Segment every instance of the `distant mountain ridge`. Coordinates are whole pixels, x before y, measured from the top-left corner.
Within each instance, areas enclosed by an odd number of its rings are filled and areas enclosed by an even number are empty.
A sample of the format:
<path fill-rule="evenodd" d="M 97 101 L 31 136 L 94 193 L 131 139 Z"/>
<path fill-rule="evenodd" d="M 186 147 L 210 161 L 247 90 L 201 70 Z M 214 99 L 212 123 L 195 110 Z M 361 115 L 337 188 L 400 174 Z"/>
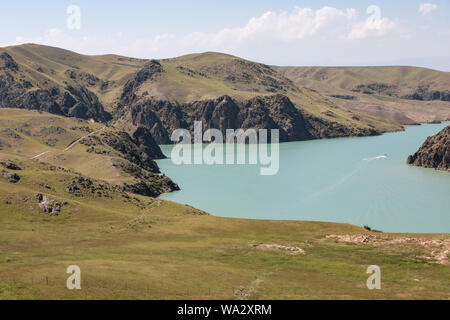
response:
<path fill-rule="evenodd" d="M 203 121 L 205 129 L 216 127 L 220 130 L 242 128 L 256 128 L 279 129 L 281 141 L 293 141 L 323 138 L 372 135 L 402 129 L 402 125 L 450 119 L 450 108 L 447 100 L 449 79 L 449 74 L 418 68 L 336 68 L 273 67 L 225 54 L 210 52 L 160 60 L 144 60 L 111 55 L 87 56 L 61 49 L 32 44 L 0 49 L 0 107 L 13 107 L 39 110 L 61 115 L 110 123 L 133 136 L 140 128 L 146 128 L 157 143 L 170 143 L 170 133 L 177 128 L 192 129 L 194 120 Z"/>

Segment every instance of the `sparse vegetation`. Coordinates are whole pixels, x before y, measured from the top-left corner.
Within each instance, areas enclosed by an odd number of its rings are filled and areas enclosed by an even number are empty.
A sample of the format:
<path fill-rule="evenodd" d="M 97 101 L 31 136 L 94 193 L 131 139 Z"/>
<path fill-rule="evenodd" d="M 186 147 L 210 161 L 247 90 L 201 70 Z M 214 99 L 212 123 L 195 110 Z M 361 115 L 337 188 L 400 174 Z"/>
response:
<path fill-rule="evenodd" d="M 270 221 L 219 218 L 192 207 L 154 198 L 162 193 L 177 190 L 178 186 L 168 177 L 161 175 L 154 159 L 165 157 L 156 143 L 168 138 L 164 128 L 188 127 L 194 118 L 217 110 L 216 119 L 223 119 L 219 111 L 238 111 L 239 107 L 247 107 L 249 121 L 256 118 L 281 120 L 287 129 L 285 136 L 292 140 L 370 134 L 401 129 L 403 124 L 450 118 L 448 102 L 435 100 L 425 112 L 424 101 L 410 100 L 407 105 L 395 91 L 404 84 L 385 85 L 401 71 L 407 73 L 406 80 L 414 84 L 418 78 L 446 84 L 447 75 L 420 69 L 370 69 L 370 83 L 359 69 L 304 69 L 273 67 L 218 53 L 197 54 L 158 61 L 150 61 L 114 56 L 86 56 L 60 49 L 31 44 L 0 49 L 0 90 L 13 100 L 25 96 L 22 107 L 33 110 L 17 109 L 15 104 L 1 105 L 0 114 L 0 299 L 340 299 L 450 299 L 450 269 L 448 265 L 449 235 L 414 235 L 386 234 L 370 228 L 324 222 Z M 366 268 L 373 263 L 382 267 L 383 290 L 370 291 L 366 287 Z M 82 269 L 82 291 L 66 290 L 66 267 L 76 264 Z M 136 116 L 153 126 L 137 126 Z M 368 88 L 372 94 L 350 91 L 357 87 L 363 91 Z M 346 74 L 344 87 L 340 81 L 341 72 Z M 443 88 L 427 88 L 426 94 Z M 125 116 L 135 111 L 134 118 Z M 115 115 L 112 121 L 105 114 Z"/>

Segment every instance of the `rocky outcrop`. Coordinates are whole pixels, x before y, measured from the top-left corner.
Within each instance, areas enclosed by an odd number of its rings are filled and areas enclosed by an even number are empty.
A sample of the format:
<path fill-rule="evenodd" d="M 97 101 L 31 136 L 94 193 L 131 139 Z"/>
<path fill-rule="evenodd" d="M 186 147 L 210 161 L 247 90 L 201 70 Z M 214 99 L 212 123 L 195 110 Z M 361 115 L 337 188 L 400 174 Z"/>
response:
<path fill-rule="evenodd" d="M 123 193 L 123 187 L 116 185 L 112 185 L 105 182 L 99 182 L 83 176 L 79 176 L 72 179 L 67 185 L 65 191 L 77 197 L 86 197 L 86 196 L 102 198 L 112 198 L 115 193 Z"/>
<path fill-rule="evenodd" d="M 18 165 L 13 162 L 8 160 L 9 161 L 1 162 L 0 163 L 1 165 L 7 169 L 18 171 L 22 170 L 22 168 L 18 166 Z"/>
<path fill-rule="evenodd" d="M 320 139 L 324 139 L 342 137 L 353 137 L 370 136 L 379 135 L 380 133 L 376 130 L 372 128 L 363 128 L 351 126 L 345 126 L 339 123 L 334 121 L 330 121 L 320 118 L 315 117 L 305 113 L 306 129 L 314 138 Z"/>
<path fill-rule="evenodd" d="M 410 155 L 407 160 L 407 164 L 429 168 L 434 168 L 439 170 L 450 171 L 450 126 L 448 126 L 440 132 L 434 136 L 428 137 L 424 143 L 414 155 Z"/>
<path fill-rule="evenodd" d="M 9 182 L 11 183 L 15 183 L 19 182 L 21 178 L 18 174 L 14 173 L 6 172 L 8 171 L 3 170 L 1 173 L 4 178 Z"/>
<path fill-rule="evenodd" d="M 220 129 L 224 135 L 226 129 L 234 129 L 240 127 L 241 121 L 239 118 L 240 108 L 232 98 L 228 96 L 224 96 L 213 100 L 200 101 L 189 104 L 186 109 L 193 110 L 189 116 L 189 127 L 193 130 L 193 121 L 202 121 L 204 130 L 212 128 Z"/>
<path fill-rule="evenodd" d="M 128 106 L 122 106 L 121 118 L 129 119 L 134 127 L 144 127 L 148 129 L 151 135 L 158 144 L 171 144 L 170 135 L 176 128 L 188 129 L 193 133 L 194 121 L 202 121 L 204 131 L 212 128 L 219 129 L 225 137 L 226 129 L 279 129 L 280 142 L 311 140 L 309 139 L 355 136 L 365 136 L 379 134 L 375 129 L 345 126 L 335 121 L 331 121 L 313 116 L 297 108 L 288 97 L 277 93 L 277 95 L 256 97 L 240 103 L 228 96 L 223 96 L 215 99 L 191 102 L 181 105 L 176 105 L 168 101 L 156 100 L 152 98 L 137 102 Z"/>
<path fill-rule="evenodd" d="M 100 80 L 99 78 L 91 74 L 74 69 L 67 69 L 65 73 L 68 77 L 74 80 L 76 80 L 82 83 L 86 83 L 88 85 L 93 86 L 97 84 Z"/>
<path fill-rule="evenodd" d="M 0 54 L 0 69 L 7 69 L 13 71 L 18 71 L 19 67 L 17 63 L 14 60 L 7 52 L 2 52 L 4 53 Z"/>
<path fill-rule="evenodd" d="M 153 138 L 149 130 L 143 127 L 139 127 L 133 134 L 133 140 L 139 149 L 141 156 L 142 161 L 147 162 L 153 159 L 164 159 L 165 157 L 160 148 L 156 142 Z"/>
<path fill-rule="evenodd" d="M 123 197 L 128 198 L 126 192 L 152 197 L 156 197 L 164 193 L 180 190 L 179 186 L 166 176 L 150 173 L 145 173 L 141 170 L 139 170 L 139 176 L 134 183 L 125 183 L 122 185 L 116 185 L 95 181 L 89 178 L 81 176 L 72 179 L 66 186 L 66 192 L 80 198 L 83 197 L 111 198 L 116 194 L 121 194 Z"/>
<path fill-rule="evenodd" d="M 131 123 L 135 128 L 142 127 L 147 128 L 154 139 L 159 144 L 171 144 L 170 136 L 172 131 L 179 128 L 188 128 L 188 124 L 185 120 L 187 116 L 183 110 L 178 106 L 167 101 L 148 99 L 149 100 L 139 101 L 129 106 L 123 106 L 121 110 L 122 115 L 120 116 L 131 122 Z"/>
<path fill-rule="evenodd" d="M 153 145 L 149 137 L 144 128 L 136 135 L 141 139 L 137 141 L 133 140 L 128 133 L 120 131 L 115 133 L 111 132 L 105 132 L 101 134 L 101 141 L 115 150 L 121 153 L 127 160 L 148 171 L 155 173 L 160 173 L 159 168 L 154 160 L 154 155 L 159 155 L 162 159 L 164 156 L 159 147 L 155 144 Z"/>
<path fill-rule="evenodd" d="M 47 195 L 37 194 L 35 199 L 39 202 L 39 206 L 41 210 L 41 213 L 44 214 L 51 216 L 57 216 L 59 215 L 61 211 L 63 206 L 68 203 L 62 203 L 55 200 L 50 199 Z"/>
<path fill-rule="evenodd" d="M 160 73 L 164 71 L 159 61 L 155 60 L 151 60 L 145 64 L 139 71 L 134 74 L 133 78 L 126 83 L 124 87 L 123 91 L 121 95 L 120 102 L 123 105 L 129 104 L 134 102 L 136 98 L 136 92 L 142 84 L 146 81 L 155 77 Z"/>
<path fill-rule="evenodd" d="M 373 83 L 369 84 L 361 84 L 352 89 L 353 92 L 357 92 L 367 94 L 381 94 L 400 98 L 405 99 L 413 100 L 430 101 L 435 100 L 446 101 L 450 101 L 450 90 L 439 90 L 431 89 L 429 84 L 420 85 L 414 90 L 410 93 L 406 94 L 401 94 L 398 86 L 390 84 L 384 83 Z"/>
<path fill-rule="evenodd" d="M 19 66 L 9 54 L 5 52 L 0 55 L 0 108 L 18 108 L 43 111 L 54 114 L 85 119 L 93 119 L 100 122 L 104 122 L 110 120 L 111 116 L 105 111 L 103 106 L 99 101 L 97 96 L 75 80 L 73 84 L 69 84 L 65 87 L 54 86 L 49 89 L 48 82 L 46 87 L 45 85 L 46 81 L 33 85 L 29 80 L 23 80 L 24 76 L 21 72 Z"/>
<path fill-rule="evenodd" d="M 252 128 L 261 129 L 279 129 L 280 142 L 309 140 L 314 138 L 306 129 L 307 125 L 305 119 L 300 110 L 295 107 L 288 97 L 281 95 L 273 95 L 275 96 L 257 97 L 252 99 L 247 102 L 241 110 L 240 114 L 241 126 L 244 129 Z"/>
<path fill-rule="evenodd" d="M 100 102 L 97 96 L 86 88 L 80 85 L 69 85 L 64 95 L 62 102 L 62 109 L 65 114 L 71 117 L 75 117 L 85 119 L 94 119 L 101 122 L 105 122 L 111 119 L 111 116 L 105 111 L 103 106 Z"/>
<path fill-rule="evenodd" d="M 378 134 L 377 130 L 361 127 L 356 124 L 350 125 L 343 124 L 339 115 L 333 114 L 334 121 L 330 121 L 327 116 L 314 116 L 304 111 L 301 105 L 295 106 L 289 98 L 288 93 L 299 92 L 299 88 L 290 80 L 278 74 L 271 67 L 237 59 L 232 59 L 226 62 L 213 63 L 197 66 L 177 66 L 177 70 L 185 75 L 197 78 L 218 78 L 228 83 L 236 84 L 236 90 L 246 89 L 251 91 L 266 93 L 248 100 L 235 99 L 227 95 L 215 98 L 185 102 L 160 98 L 157 92 L 160 79 L 166 71 L 160 62 L 153 60 L 146 63 L 125 85 L 116 112 L 117 119 L 132 136 L 135 130 L 141 126 L 147 129 L 157 144 L 172 144 L 171 136 L 175 129 L 187 129 L 193 132 L 194 121 L 202 121 L 204 131 L 212 128 L 219 129 L 224 136 L 227 129 L 279 129 L 280 142 L 299 141 L 320 138 L 327 138 L 349 136 L 361 136 Z M 354 90 L 368 90 L 385 93 L 396 88 L 380 82 L 367 85 L 362 85 Z M 150 86 L 155 88 L 155 95 L 143 89 L 145 83 L 146 88 Z M 342 99 L 355 99 L 355 96 L 335 96 Z M 279 93 L 267 96 L 268 92 Z"/>
<path fill-rule="evenodd" d="M 45 90 L 37 89 L 31 89 L 33 90 L 24 91 L 23 95 L 16 101 L 16 107 L 24 109 L 38 110 L 47 112 L 58 115 L 64 115 L 59 105 L 51 95 L 49 91 Z"/>
<path fill-rule="evenodd" d="M 156 197 L 164 193 L 166 193 L 180 190 L 179 186 L 172 181 L 171 179 L 164 175 L 156 175 L 148 175 L 142 178 L 137 182 L 133 184 L 125 184 L 124 189 L 125 191 L 146 196 Z"/>
<path fill-rule="evenodd" d="M 372 83 L 368 84 L 360 84 L 353 88 L 352 91 L 367 94 L 383 94 L 391 96 L 395 95 L 397 91 L 397 86 L 391 84 L 385 83 Z"/>
<path fill-rule="evenodd" d="M 450 101 L 450 90 L 441 90 L 443 91 L 430 89 L 429 86 L 419 86 L 415 91 L 410 94 L 403 96 L 402 98 L 406 99 L 417 100 L 429 101 L 431 100 Z"/>
<path fill-rule="evenodd" d="M 329 95 L 330 97 L 339 99 L 348 100 L 356 100 L 356 97 L 352 95 L 335 94 L 331 94 L 333 95 Z"/>

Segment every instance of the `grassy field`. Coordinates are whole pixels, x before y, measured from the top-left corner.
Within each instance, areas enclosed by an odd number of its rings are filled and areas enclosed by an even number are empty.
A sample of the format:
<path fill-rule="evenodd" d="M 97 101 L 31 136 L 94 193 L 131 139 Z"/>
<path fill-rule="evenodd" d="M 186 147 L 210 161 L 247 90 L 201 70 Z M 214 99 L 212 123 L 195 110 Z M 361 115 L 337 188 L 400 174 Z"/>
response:
<path fill-rule="evenodd" d="M 66 192 L 64 187 L 76 174 L 38 162 L 0 153 L 1 160 L 10 159 L 24 169 L 17 172 L 22 179 L 15 185 L 0 177 L 0 299 L 432 299 L 450 299 L 450 270 L 447 257 L 440 256 L 449 240 L 449 235 L 394 235 L 368 231 L 360 227 L 350 225 L 319 222 L 265 221 L 220 218 L 207 215 L 191 207 L 146 197 L 111 192 L 110 198 L 90 196 L 76 197 Z M 36 198 L 37 192 L 61 202 L 67 201 L 59 216 L 53 217 L 40 213 Z M 82 273 L 82 290 L 71 291 L 66 288 L 66 268 L 71 265 L 79 265 Z M 380 265 L 382 274 L 382 289 L 369 291 L 366 287 L 367 265 Z M 327 237 L 331 235 L 369 235 L 389 241 L 364 243 Z M 437 241 L 437 246 L 423 245 L 420 241 L 427 243 Z M 416 239 L 407 242 L 401 239 Z"/>
<path fill-rule="evenodd" d="M 123 192 L 116 189 L 109 190 L 102 195 L 86 194 L 78 197 L 67 191 L 67 185 L 81 174 L 99 183 L 119 184 L 133 180 L 132 175 L 114 165 L 114 161 L 124 156 L 105 145 L 105 154 L 89 153 L 86 145 L 78 144 L 67 150 L 69 145 L 91 132 L 116 132 L 114 128 L 87 121 L 16 109 L 0 109 L 0 162 L 11 160 L 23 169 L 17 172 L 0 166 L 0 293 L 1 299 L 450 299 L 450 271 L 448 260 L 450 238 L 448 234 L 437 235 L 387 234 L 369 231 L 359 226 L 319 222 L 281 221 L 263 221 L 214 217 L 189 206 Z M 209 53 L 161 61 L 166 73 L 154 83 L 147 83 L 143 90 L 181 101 L 225 94 L 241 99 L 267 93 L 267 81 L 280 87 L 297 105 L 311 113 L 328 117 L 322 112 L 331 110 L 339 116 L 333 120 L 365 126 L 371 124 L 393 130 L 401 128 L 392 122 L 384 122 L 376 115 L 354 107 L 348 109 L 335 105 L 313 90 L 297 87 L 285 78 L 262 65 L 249 63 L 231 56 Z M 28 79 L 41 83 L 64 85 L 67 68 L 86 69 L 99 78 L 114 81 L 107 91 L 101 90 L 100 84 L 90 87 L 111 109 L 123 85 L 145 61 L 114 56 L 83 56 L 64 50 L 34 45 L 6 48 L 26 72 Z M 82 290 L 71 291 L 66 288 L 66 268 L 71 265 L 80 265 L 82 273 Z M 37 193 L 64 204 L 58 217 L 40 213 Z M 381 266 L 382 289 L 370 291 L 366 287 L 368 265 Z M 20 175 L 20 181 L 13 183 L 4 178 L 3 171 Z M 419 117 L 423 112 L 417 107 L 407 109 Z M 380 98 L 380 103 L 397 103 Z M 249 76 L 259 76 L 247 82 Z M 361 120 L 351 119 L 356 114 Z M 238 78 L 227 78 L 231 74 Z"/>

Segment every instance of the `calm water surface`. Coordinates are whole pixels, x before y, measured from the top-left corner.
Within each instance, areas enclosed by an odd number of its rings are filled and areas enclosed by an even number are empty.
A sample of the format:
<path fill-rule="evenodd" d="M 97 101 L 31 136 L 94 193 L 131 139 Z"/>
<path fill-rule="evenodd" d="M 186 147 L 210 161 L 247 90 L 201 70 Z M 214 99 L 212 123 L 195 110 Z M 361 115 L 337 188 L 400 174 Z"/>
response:
<path fill-rule="evenodd" d="M 433 170 L 407 166 L 406 161 L 407 156 L 414 153 L 428 136 L 436 134 L 449 123 L 407 127 L 405 132 L 391 133 L 376 137 L 349 138 L 287 143 L 280 144 L 280 170 L 276 176 L 260 176 L 260 165 L 174 165 L 170 159 L 160 160 L 158 163 L 162 171 L 180 185 L 182 191 L 162 195 L 161 198 L 194 206 L 218 216 L 257 219 L 329 221 L 365 225 L 388 232 L 405 232 L 450 233 L 450 173 Z M 163 152 L 170 157 L 172 146 L 162 146 Z M 376 158 L 387 153 L 389 158 Z"/>

